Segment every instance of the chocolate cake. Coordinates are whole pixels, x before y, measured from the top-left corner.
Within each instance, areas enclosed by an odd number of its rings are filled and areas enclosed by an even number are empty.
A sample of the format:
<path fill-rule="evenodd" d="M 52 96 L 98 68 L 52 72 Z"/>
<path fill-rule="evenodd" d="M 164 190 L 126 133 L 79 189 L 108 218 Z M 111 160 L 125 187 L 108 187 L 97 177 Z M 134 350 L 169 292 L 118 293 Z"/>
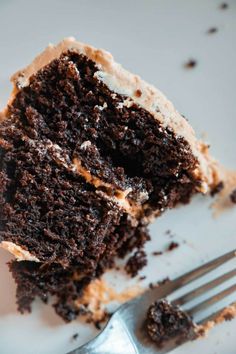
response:
<path fill-rule="evenodd" d="M 50 46 L 26 68 L 13 76 L 14 90 L 7 107 L 1 114 L 0 125 L 0 197 L 1 201 L 0 220 L 0 246 L 14 254 L 17 259 L 38 262 L 31 267 L 44 269 L 44 265 L 79 270 L 81 279 L 97 276 L 110 266 L 117 255 L 122 256 L 132 249 L 141 247 L 148 238 L 147 224 L 167 208 L 173 208 L 178 202 L 187 203 L 192 195 L 199 192 L 206 193 L 214 182 L 206 146 L 197 140 L 190 125 L 175 109 L 163 94 L 117 64 L 109 53 L 78 42 L 70 38 L 55 46 Z"/>

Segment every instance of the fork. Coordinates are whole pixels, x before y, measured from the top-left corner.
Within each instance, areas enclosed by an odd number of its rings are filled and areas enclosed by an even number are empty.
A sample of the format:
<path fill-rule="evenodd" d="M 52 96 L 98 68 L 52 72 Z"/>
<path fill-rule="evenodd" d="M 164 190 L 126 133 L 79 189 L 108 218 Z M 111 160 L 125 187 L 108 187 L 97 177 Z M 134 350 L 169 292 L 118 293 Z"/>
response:
<path fill-rule="evenodd" d="M 153 289 L 148 290 L 143 294 L 121 305 L 118 309 L 112 316 L 106 326 L 100 334 L 88 343 L 79 348 L 72 351 L 67 354 L 136 354 L 167 353 L 176 348 L 180 343 L 173 341 L 169 343 L 160 349 L 157 345 L 149 340 L 147 334 L 144 332 L 143 325 L 148 308 L 153 302 L 171 295 L 191 282 L 214 270 L 228 261 L 236 258 L 236 250 L 233 250 L 177 278 Z M 223 309 L 204 317 L 201 321 L 195 322 L 193 317 L 198 313 L 204 313 L 212 305 L 236 291 L 236 284 L 232 285 L 192 307 L 186 311 L 197 325 L 203 325 L 212 320 L 216 319 Z M 198 286 L 173 300 L 171 304 L 184 306 L 201 295 L 230 279 L 236 276 L 236 268 L 225 273 L 202 285 Z"/>

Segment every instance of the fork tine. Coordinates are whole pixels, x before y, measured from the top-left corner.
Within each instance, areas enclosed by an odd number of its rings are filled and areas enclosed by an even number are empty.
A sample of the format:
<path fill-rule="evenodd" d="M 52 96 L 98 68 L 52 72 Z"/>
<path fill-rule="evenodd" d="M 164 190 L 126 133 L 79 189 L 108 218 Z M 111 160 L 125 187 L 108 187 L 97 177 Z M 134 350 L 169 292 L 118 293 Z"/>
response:
<path fill-rule="evenodd" d="M 226 262 L 232 259 L 236 256 L 236 250 L 233 250 L 201 266 L 177 278 L 172 281 L 171 290 L 176 290 L 184 285 L 186 285 L 191 282 L 195 280 L 213 270 L 220 266 Z"/>
<path fill-rule="evenodd" d="M 213 322 L 218 319 L 222 312 L 226 309 L 232 307 L 236 308 L 236 302 L 231 303 L 229 306 L 227 306 L 222 308 L 210 315 L 204 318 L 197 322 L 197 325 L 204 325 L 208 323 L 209 321 L 213 321 Z"/>
<path fill-rule="evenodd" d="M 236 291 L 236 284 L 230 287 L 211 297 L 197 305 L 188 310 L 187 311 L 190 316 L 192 316 L 196 313 L 207 308 L 220 300 Z"/>
<path fill-rule="evenodd" d="M 234 269 L 213 280 L 198 287 L 198 288 L 191 291 L 187 293 L 173 301 L 172 300 L 172 304 L 177 305 L 181 305 L 185 304 L 200 295 L 221 284 L 236 275 L 236 269 Z"/>

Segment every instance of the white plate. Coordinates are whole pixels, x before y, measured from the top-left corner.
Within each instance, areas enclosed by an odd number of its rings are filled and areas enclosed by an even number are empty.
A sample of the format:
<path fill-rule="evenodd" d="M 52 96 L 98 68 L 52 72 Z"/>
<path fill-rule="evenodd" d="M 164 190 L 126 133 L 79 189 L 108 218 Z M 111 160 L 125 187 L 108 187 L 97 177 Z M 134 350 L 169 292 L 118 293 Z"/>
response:
<path fill-rule="evenodd" d="M 0 72 L 0 99 L 2 106 L 6 101 L 11 88 L 8 79 L 12 73 L 26 64 L 49 42 L 57 42 L 64 37 L 73 35 L 80 40 L 111 51 L 117 60 L 130 70 L 138 73 L 166 93 L 176 106 L 190 121 L 199 135 L 207 132 L 207 138 L 212 146 L 212 153 L 227 166 L 236 169 L 235 153 L 236 149 L 236 96 L 235 92 L 236 74 L 236 1 L 230 0 L 228 10 L 219 10 L 220 1 L 170 0 L 121 0 L 117 1 L 105 0 L 96 1 L 72 0 L 49 0 L 34 1 L 0 0 L 0 41 L 1 45 Z M 180 274 L 205 261 L 235 247 L 236 243 L 235 218 L 236 208 L 224 214 L 217 220 L 213 219 L 209 209 L 210 199 L 197 196 L 191 205 L 168 212 L 151 226 L 152 240 L 147 246 L 148 253 L 165 247 L 170 241 L 164 233 L 169 228 L 175 235 L 174 239 L 180 243 L 182 247 L 160 257 L 149 256 L 149 265 L 141 273 L 149 276 L 146 282 L 155 281 L 166 276 L 173 277 Z M 79 320 L 66 324 L 56 316 L 51 308 L 38 302 L 33 305 L 33 314 L 21 316 L 17 313 L 15 303 L 15 286 L 5 263 L 11 259 L 6 252 L 0 251 L 0 354 L 22 353 L 27 354 L 62 354 L 94 336 L 97 332 L 92 326 L 81 324 Z M 206 354 L 220 353 L 235 354 L 235 340 L 236 320 L 222 325 L 212 330 L 208 338 L 182 346 L 175 353 L 197 354 L 202 351 Z M 183 68 L 183 63 L 190 58 L 197 59 L 197 67 L 189 71 Z M 127 278 L 119 276 L 112 281 L 123 287 L 127 286 L 132 282 Z M 220 31 L 208 36 L 206 30 L 215 25 Z M 72 335 L 78 332 L 80 337 L 73 341 Z"/>

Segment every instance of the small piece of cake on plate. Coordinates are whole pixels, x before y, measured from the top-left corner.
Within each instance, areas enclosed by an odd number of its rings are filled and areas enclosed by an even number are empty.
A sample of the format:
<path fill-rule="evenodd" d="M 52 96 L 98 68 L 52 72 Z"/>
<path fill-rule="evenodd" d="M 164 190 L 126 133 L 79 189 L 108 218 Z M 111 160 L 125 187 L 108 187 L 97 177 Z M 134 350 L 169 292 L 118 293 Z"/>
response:
<path fill-rule="evenodd" d="M 187 203 L 192 195 L 199 192 L 206 193 L 214 182 L 206 146 L 197 140 L 191 126 L 175 109 L 162 93 L 136 76 L 123 69 L 107 51 L 97 49 L 69 38 L 64 40 L 56 46 L 51 45 L 26 68 L 13 75 L 14 90 L 7 107 L 1 114 L 0 127 L 0 178 L 1 182 L 0 239 L 1 246 L 15 255 L 18 260 L 28 260 L 45 263 L 59 263 L 63 268 L 75 266 L 84 274 L 100 273 L 111 264 L 115 256 L 140 247 L 148 238 L 147 225 L 156 216 L 180 202 Z"/>

